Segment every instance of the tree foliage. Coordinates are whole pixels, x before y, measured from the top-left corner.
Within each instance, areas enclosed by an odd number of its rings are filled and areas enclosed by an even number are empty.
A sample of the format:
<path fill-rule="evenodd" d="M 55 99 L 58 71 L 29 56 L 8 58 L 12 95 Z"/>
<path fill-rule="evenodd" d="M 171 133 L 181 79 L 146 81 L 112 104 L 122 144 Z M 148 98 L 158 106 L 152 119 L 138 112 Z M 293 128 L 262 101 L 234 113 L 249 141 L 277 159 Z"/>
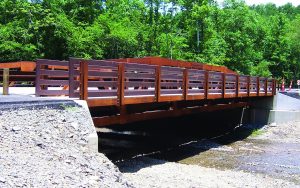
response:
<path fill-rule="evenodd" d="M 300 77 L 300 8 L 289 4 L 279 7 L 273 4 L 269 4 L 253 6 L 248 6 L 241 0 L 226 0 L 221 5 L 212 0 L 81 0 L 1 0 L 0 5 L 0 62 L 24 60 L 33 60 L 37 58 L 66 59 L 71 56 L 76 57 L 102 59 L 130 57 L 159 56 L 226 66 L 243 74 L 261 75 L 289 79 L 295 79 Z"/>

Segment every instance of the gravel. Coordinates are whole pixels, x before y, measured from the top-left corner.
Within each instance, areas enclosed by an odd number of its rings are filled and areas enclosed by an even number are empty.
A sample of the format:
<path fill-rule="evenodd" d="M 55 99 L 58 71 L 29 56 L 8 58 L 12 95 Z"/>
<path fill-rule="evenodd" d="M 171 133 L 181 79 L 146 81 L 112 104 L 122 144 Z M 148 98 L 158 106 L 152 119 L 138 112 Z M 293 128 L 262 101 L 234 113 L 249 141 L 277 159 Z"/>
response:
<path fill-rule="evenodd" d="M 275 142 L 290 143 L 300 143 L 300 122 L 286 122 L 288 123 L 279 124 L 273 123 L 269 125 L 266 125 L 261 131 L 264 133 L 262 134 L 252 138 L 254 139 L 267 140 Z"/>
<path fill-rule="evenodd" d="M 46 106 L 33 108 L 16 108 L 13 106 L 10 108 L 0 109 L 0 188 L 11 187 L 132 187 L 132 185 L 125 180 L 117 167 L 108 160 L 103 154 L 91 151 L 88 147 L 88 136 L 95 131 L 88 111 L 74 103 L 73 105 L 54 105 L 52 104 L 50 108 Z"/>
<path fill-rule="evenodd" d="M 262 174 L 254 174 L 240 171 L 228 170 L 220 170 L 212 168 L 208 168 L 195 165 L 188 165 L 148 158 L 149 157 L 141 157 L 127 162 L 120 166 L 120 169 L 126 169 L 124 176 L 133 183 L 137 187 L 152 187 L 160 187 L 162 188 L 167 187 L 171 188 L 176 187 L 213 187 L 211 188 L 220 187 L 263 187 L 261 188 L 270 187 L 295 187 L 295 184 L 282 180 L 269 177 Z"/>

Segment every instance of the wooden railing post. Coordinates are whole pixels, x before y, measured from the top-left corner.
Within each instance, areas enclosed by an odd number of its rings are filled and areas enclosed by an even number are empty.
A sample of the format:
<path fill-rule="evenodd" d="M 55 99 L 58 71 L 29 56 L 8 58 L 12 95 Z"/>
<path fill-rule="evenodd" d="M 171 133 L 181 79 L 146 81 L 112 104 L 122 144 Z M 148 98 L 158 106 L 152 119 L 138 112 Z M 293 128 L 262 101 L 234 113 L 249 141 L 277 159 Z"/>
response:
<path fill-rule="evenodd" d="M 41 77 L 40 79 L 41 75 L 40 74 L 40 64 L 38 59 L 36 63 L 36 66 L 35 77 L 36 75 L 35 80 L 35 94 L 37 97 L 41 96 L 40 93 L 41 89 L 40 82 Z"/>
<path fill-rule="evenodd" d="M 226 74 L 224 73 L 222 73 L 222 98 L 225 98 L 226 86 Z"/>
<path fill-rule="evenodd" d="M 8 68 L 4 68 L 3 71 L 3 95 L 8 95 L 9 93 L 9 70 Z"/>
<path fill-rule="evenodd" d="M 268 90 L 268 78 L 265 78 L 265 84 L 264 88 L 265 92 L 265 96 L 267 96 Z"/>
<path fill-rule="evenodd" d="M 155 73 L 155 98 L 156 102 L 160 102 L 160 98 L 161 84 L 161 66 L 157 65 L 159 66 L 156 66 Z"/>
<path fill-rule="evenodd" d="M 261 95 L 260 94 L 260 77 L 257 77 L 257 85 L 256 83 L 257 87 L 257 96 Z"/>
<path fill-rule="evenodd" d="M 251 81 L 251 77 L 249 76 L 247 76 L 247 94 L 248 98 L 250 95 L 250 91 Z"/>
<path fill-rule="evenodd" d="M 86 61 L 81 61 L 80 64 L 80 100 L 87 100 L 88 96 L 88 62 Z"/>
<path fill-rule="evenodd" d="M 118 63 L 118 80 L 117 97 L 118 105 L 121 106 L 123 105 L 124 99 L 124 91 L 125 93 L 124 81 L 125 69 L 125 65 L 124 63 L 120 63 L 119 65 Z"/>
<path fill-rule="evenodd" d="M 75 96 L 75 77 L 74 79 L 75 75 L 74 73 L 75 69 L 74 71 L 75 67 L 75 60 L 70 58 L 69 63 L 69 71 L 68 69 L 69 73 L 69 96 L 70 98 L 74 98 Z"/>
<path fill-rule="evenodd" d="M 40 75 L 40 79 L 44 80 L 48 80 L 48 75 Z M 42 90 L 48 90 L 48 86 L 46 85 L 41 85 L 40 88 Z M 40 68 L 41 69 L 45 70 L 48 69 L 48 65 L 41 65 Z"/>
<path fill-rule="evenodd" d="M 205 75 L 204 80 L 205 84 L 204 82 L 204 91 L 205 99 L 208 99 L 209 91 L 209 82 L 208 84 L 209 80 L 209 72 L 207 71 L 205 71 Z"/>
<path fill-rule="evenodd" d="M 183 72 L 183 88 L 182 86 L 183 90 L 183 99 L 186 100 L 187 100 L 188 92 L 189 81 L 188 78 L 188 69 L 184 69 Z"/>
<path fill-rule="evenodd" d="M 239 97 L 239 91 L 240 87 L 239 82 L 239 75 L 236 75 L 236 97 Z"/>

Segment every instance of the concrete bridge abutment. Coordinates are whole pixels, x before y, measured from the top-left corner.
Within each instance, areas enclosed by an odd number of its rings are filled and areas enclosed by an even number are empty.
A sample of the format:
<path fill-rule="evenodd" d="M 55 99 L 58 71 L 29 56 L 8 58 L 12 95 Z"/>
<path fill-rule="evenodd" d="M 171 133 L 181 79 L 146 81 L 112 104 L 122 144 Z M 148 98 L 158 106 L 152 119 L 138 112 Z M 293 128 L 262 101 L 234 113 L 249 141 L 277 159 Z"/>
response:
<path fill-rule="evenodd" d="M 263 125 L 275 123 L 278 124 L 290 122 L 295 121 L 300 121 L 300 100 L 286 95 L 281 93 L 276 93 L 278 94 L 272 97 L 256 98 L 251 101 L 251 105 L 248 111 L 249 115 L 250 123 L 253 124 L 261 124 Z"/>

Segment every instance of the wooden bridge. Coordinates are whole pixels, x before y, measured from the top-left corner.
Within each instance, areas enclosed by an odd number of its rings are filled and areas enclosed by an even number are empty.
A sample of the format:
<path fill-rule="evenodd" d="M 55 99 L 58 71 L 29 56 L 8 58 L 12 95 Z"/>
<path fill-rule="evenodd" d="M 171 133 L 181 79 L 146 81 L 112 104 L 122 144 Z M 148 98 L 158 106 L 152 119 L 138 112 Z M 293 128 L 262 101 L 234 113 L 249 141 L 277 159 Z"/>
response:
<path fill-rule="evenodd" d="M 244 107 L 250 104 L 252 99 L 259 97 L 270 97 L 276 94 L 275 80 L 271 78 L 255 77 L 243 75 L 239 75 L 225 67 L 219 66 L 213 66 L 190 62 L 177 61 L 161 58 L 150 58 L 140 58 L 109 60 L 85 60 L 72 58 L 68 61 L 44 60 L 38 60 L 36 66 L 36 96 L 66 96 L 86 100 L 91 110 L 95 126 L 97 127 L 122 124 L 152 119 L 181 116 L 207 111 L 220 110 L 230 108 Z"/>

